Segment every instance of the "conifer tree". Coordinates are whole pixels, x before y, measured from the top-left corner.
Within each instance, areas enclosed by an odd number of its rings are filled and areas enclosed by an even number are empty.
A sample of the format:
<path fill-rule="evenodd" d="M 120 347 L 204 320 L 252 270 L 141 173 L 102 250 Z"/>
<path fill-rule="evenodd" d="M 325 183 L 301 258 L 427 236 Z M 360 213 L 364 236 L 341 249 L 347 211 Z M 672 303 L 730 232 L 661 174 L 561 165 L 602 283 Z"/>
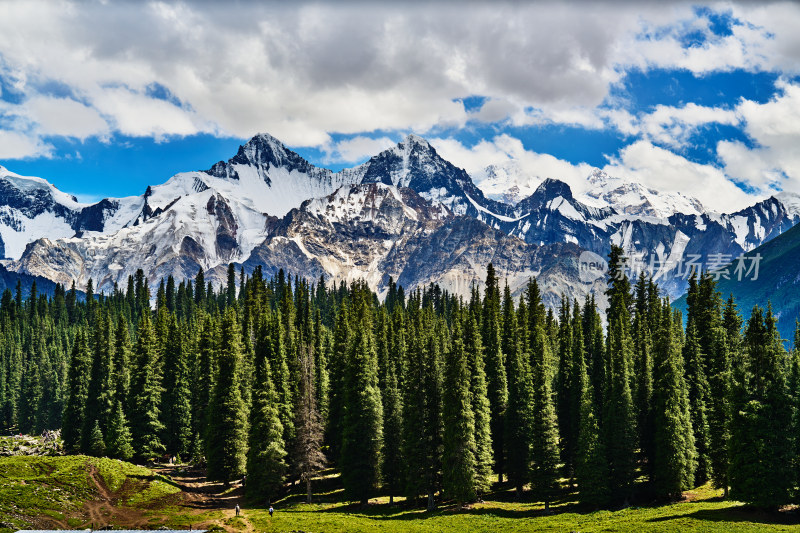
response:
<path fill-rule="evenodd" d="M 346 361 L 344 378 L 345 408 L 342 430 L 342 443 L 340 464 L 345 493 L 350 499 L 359 501 L 363 506 L 376 489 L 380 478 L 380 469 L 382 440 L 382 405 L 378 386 L 377 363 L 368 308 L 363 294 L 355 294 L 356 300 L 353 319 L 355 324 L 353 342 Z"/>
<path fill-rule="evenodd" d="M 471 377 L 460 326 L 457 319 L 451 342 L 451 350 L 446 359 L 443 392 L 443 419 L 444 425 L 443 442 L 444 446 L 443 467 L 443 487 L 446 494 L 457 501 L 460 506 L 475 499 L 477 495 L 476 488 L 476 462 L 475 419 L 471 402 L 470 387 Z"/>
<path fill-rule="evenodd" d="M 132 438 L 128 424 L 123 411 L 123 406 L 121 401 L 117 400 L 109 425 L 108 431 L 106 435 L 106 451 L 109 457 L 115 458 L 127 461 L 131 459 L 134 454 L 134 450 L 132 446 Z"/>
<path fill-rule="evenodd" d="M 701 485 L 709 479 L 711 474 L 711 455 L 710 428 L 707 413 L 707 405 L 710 395 L 708 382 L 705 374 L 704 365 L 694 321 L 687 323 L 686 340 L 683 350 L 683 359 L 685 359 L 687 388 L 691 407 L 691 418 L 696 451 L 696 459 L 697 467 L 695 472 L 694 485 Z"/>
<path fill-rule="evenodd" d="M 537 326 L 536 330 L 531 332 L 533 349 L 531 356 L 531 368 L 534 399 L 533 403 L 534 419 L 531 442 L 531 488 L 535 498 L 544 502 L 546 511 L 558 491 L 559 437 L 555 407 L 553 403 L 547 364 L 549 358 L 549 345 L 542 326 Z"/>
<path fill-rule="evenodd" d="M 72 452 L 78 451 L 81 443 L 81 434 L 85 418 L 85 407 L 87 399 L 90 375 L 91 359 L 84 332 L 79 330 L 72 350 L 67 385 L 67 399 L 63 417 L 62 438 L 66 450 Z"/>
<path fill-rule="evenodd" d="M 610 286 L 607 293 L 609 299 L 608 322 L 608 334 L 606 339 L 605 376 L 603 395 L 602 435 L 608 456 L 609 476 L 612 498 L 626 502 L 631 497 L 633 481 L 635 477 L 636 431 L 636 415 L 631 391 L 633 351 L 633 340 L 630 332 L 631 324 L 629 311 L 631 302 L 630 283 L 624 271 L 625 260 L 621 248 L 612 246 L 609 258 L 609 278 Z"/>
<path fill-rule="evenodd" d="M 505 352 L 508 364 L 508 402 L 505 425 L 506 467 L 509 481 L 513 483 L 518 498 L 522 497 L 523 487 L 530 478 L 531 441 L 535 414 L 533 410 L 534 397 L 532 380 L 527 352 L 522 353 L 515 334 L 511 334 L 505 341 Z M 515 333 L 518 328 L 515 314 L 507 312 L 503 327 Z"/>
<path fill-rule="evenodd" d="M 89 435 L 87 451 L 88 454 L 97 457 L 102 457 L 105 453 L 105 447 L 103 435 L 100 426 L 99 421 L 95 420 Z"/>
<path fill-rule="evenodd" d="M 130 356 L 131 352 L 130 335 L 128 327 L 128 323 L 124 315 L 120 315 L 117 320 L 114 336 L 113 365 L 113 381 L 114 397 L 115 401 L 121 402 L 123 406 L 129 405 L 128 401 L 130 386 Z"/>
<path fill-rule="evenodd" d="M 144 460 L 152 460 L 164 454 L 165 448 L 160 439 L 164 427 L 160 420 L 160 407 L 163 390 L 153 327 L 148 314 L 143 313 L 139 323 L 138 337 L 134 350 L 136 362 L 131 384 L 131 428 L 136 456 Z"/>
<path fill-rule="evenodd" d="M 773 508 L 788 503 L 793 485 L 793 473 L 786 466 L 790 464 L 792 448 L 791 435 L 787 428 L 791 428 L 792 408 L 786 380 L 787 357 L 775 325 L 775 319 L 769 308 L 765 317 L 761 307 L 755 306 L 748 321 L 744 338 L 744 360 L 734 382 L 730 446 L 730 467 L 729 474 L 731 497 L 760 507 Z"/>
<path fill-rule="evenodd" d="M 204 313 L 200 313 L 198 320 L 200 330 L 195 364 L 192 379 L 192 398 L 193 446 L 196 456 L 207 454 L 207 442 L 206 438 L 207 432 L 209 408 L 217 378 L 217 358 L 219 339 L 219 333 L 217 321 Z"/>
<path fill-rule="evenodd" d="M 682 491 L 692 487 L 697 460 L 690 410 L 689 393 L 684 374 L 683 363 L 679 348 L 673 339 L 673 327 L 669 304 L 665 301 L 662 326 L 659 331 L 654 356 L 654 374 L 655 378 L 653 396 L 654 430 L 654 447 L 653 486 L 656 497 L 674 499 L 680 497 Z"/>
<path fill-rule="evenodd" d="M 608 468 L 605 447 L 600 434 L 600 430 L 596 413 L 595 398 L 584 358 L 579 356 L 575 361 L 577 372 L 577 380 L 581 398 L 575 473 L 578 486 L 579 502 L 596 508 L 609 502 Z"/>
<path fill-rule="evenodd" d="M 173 454 L 186 455 L 190 450 L 192 436 L 191 413 L 191 398 L 190 379 L 184 335 L 185 327 L 179 326 L 175 316 L 171 315 L 169 320 L 166 344 L 164 348 L 164 385 L 165 391 L 163 405 L 163 420 L 165 428 L 165 444 L 168 451 Z"/>
<path fill-rule="evenodd" d="M 283 438 L 283 430 L 277 406 L 278 400 L 272 381 L 269 363 L 264 350 L 259 350 L 255 355 L 255 369 L 250 420 L 246 469 L 248 476 L 246 487 L 247 495 L 253 498 L 272 500 L 277 494 L 282 484 L 287 467 L 285 444 Z"/>
<path fill-rule="evenodd" d="M 328 411 L 329 415 L 326 430 L 326 439 L 330 452 L 330 457 L 333 461 L 338 462 L 342 441 L 342 426 L 345 409 L 345 371 L 347 358 L 352 340 L 349 319 L 349 306 L 345 303 L 339 310 L 336 317 L 336 324 L 334 332 L 333 349 L 329 363 L 329 374 L 330 382 Z"/>
<path fill-rule="evenodd" d="M 475 436 L 474 441 L 476 445 L 474 450 L 475 478 L 475 489 L 479 495 L 488 492 L 491 487 L 492 455 L 491 414 L 487 391 L 482 343 L 475 317 L 471 312 L 465 316 L 464 335 L 464 345 L 470 373 L 470 398 L 474 420 Z"/>
<path fill-rule="evenodd" d="M 492 440 L 493 466 L 501 483 L 504 472 L 504 415 L 508 399 L 505 355 L 502 350 L 501 335 L 501 316 L 499 284 L 493 264 L 489 263 L 487 267 L 485 294 L 483 303 L 481 324 L 482 332 L 482 338 L 485 354 L 485 364 L 487 388 L 487 395 L 490 407 L 490 427 Z"/>
<path fill-rule="evenodd" d="M 400 492 L 403 470 L 403 461 L 401 448 L 402 438 L 402 401 L 396 373 L 392 364 L 387 375 L 384 407 L 384 420 L 383 434 L 384 440 L 382 473 L 384 489 L 389 493 L 390 505 L 394 502 L 394 495 Z"/>
<path fill-rule="evenodd" d="M 711 464 L 713 486 L 723 488 L 725 498 L 728 494 L 729 447 L 731 410 L 731 388 L 733 377 L 732 361 L 734 357 L 740 359 L 736 354 L 740 351 L 741 321 L 732 296 L 724 307 L 722 320 L 714 333 L 715 345 L 708 363 L 709 373 L 708 377 L 710 397 L 708 416 L 711 445 L 709 453 Z"/>
<path fill-rule="evenodd" d="M 92 338 L 92 362 L 86 406 L 86 411 L 92 415 L 86 417 L 82 434 L 82 448 L 89 453 L 94 439 L 94 423 L 96 422 L 101 432 L 107 431 L 108 420 L 111 416 L 114 403 L 114 395 L 112 357 L 112 342 L 109 322 L 107 314 L 101 310 L 97 310 L 94 314 Z"/>
<path fill-rule="evenodd" d="M 296 435 L 295 448 L 295 469 L 300 476 L 300 480 L 306 484 L 307 504 L 312 502 L 312 477 L 325 466 L 325 457 L 321 450 L 323 441 L 323 428 L 316 402 L 316 392 L 314 382 L 315 371 L 314 352 L 306 347 L 302 347 L 299 364 L 300 374 L 295 422 Z"/>
<path fill-rule="evenodd" d="M 208 420 L 207 449 L 207 475 L 209 479 L 222 481 L 227 484 L 244 473 L 247 437 L 247 413 L 241 393 L 241 357 L 241 332 L 235 308 L 229 308 L 223 316 L 220 334 L 220 345 L 218 359 L 218 374 L 207 416 Z"/>

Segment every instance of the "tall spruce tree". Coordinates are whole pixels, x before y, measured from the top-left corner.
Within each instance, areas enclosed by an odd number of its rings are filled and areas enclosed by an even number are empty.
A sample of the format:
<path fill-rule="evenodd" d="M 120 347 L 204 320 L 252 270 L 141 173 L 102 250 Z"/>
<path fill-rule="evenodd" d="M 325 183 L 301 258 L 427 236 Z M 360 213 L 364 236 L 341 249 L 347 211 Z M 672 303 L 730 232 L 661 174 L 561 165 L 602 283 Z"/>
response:
<path fill-rule="evenodd" d="M 109 423 L 109 427 L 106 435 L 105 448 L 108 456 L 126 461 L 131 459 L 135 453 L 132 444 L 132 438 L 127 420 L 124 414 L 122 402 L 117 400 L 112 416 Z"/>
<path fill-rule="evenodd" d="M 451 349 L 446 358 L 443 393 L 444 450 L 443 463 L 443 487 L 446 495 L 455 500 L 461 505 L 474 500 L 477 496 L 476 483 L 476 462 L 475 419 L 471 400 L 470 385 L 471 378 L 460 324 L 457 319 L 452 336 Z"/>
<path fill-rule="evenodd" d="M 791 433 L 786 429 L 791 427 L 792 417 L 791 397 L 788 392 L 786 371 L 787 367 L 787 355 L 777 331 L 771 309 L 764 315 L 762 308 L 755 306 L 747 323 L 744 339 L 743 364 L 738 368 L 734 379 L 730 445 L 730 465 L 729 474 L 731 497 L 765 508 L 775 508 L 789 502 L 793 485 L 793 473 L 786 466 L 790 464 L 792 451 Z"/>
<path fill-rule="evenodd" d="M 154 330 L 148 314 L 144 313 L 141 317 L 138 329 L 138 338 L 134 348 L 134 356 L 136 361 L 131 384 L 131 432 L 133 436 L 135 454 L 138 458 L 148 461 L 159 457 L 166 451 L 160 437 L 164 427 L 160 420 L 160 407 L 163 390 Z"/>
<path fill-rule="evenodd" d="M 345 408 L 342 430 L 342 443 L 340 464 L 343 475 L 342 479 L 347 497 L 365 505 L 377 488 L 380 477 L 380 470 L 382 442 L 382 409 L 380 393 L 378 386 L 377 363 L 368 306 L 365 296 L 358 291 L 353 313 L 354 327 L 354 339 L 346 361 L 344 378 Z"/>
<path fill-rule="evenodd" d="M 695 450 L 694 437 L 690 412 L 689 392 L 684 373 L 683 362 L 679 347 L 673 337 L 673 325 L 668 302 L 664 303 L 663 324 L 658 333 L 654 356 L 655 379 L 653 392 L 654 440 L 653 486 L 656 497 L 677 499 L 684 490 L 693 486 L 695 469 L 697 465 L 697 454 Z"/>
<path fill-rule="evenodd" d="M 510 333 L 504 343 L 508 366 L 508 402 L 505 425 L 506 468 L 509 480 L 515 487 L 517 498 L 521 498 L 524 486 L 530 478 L 531 439 L 533 435 L 534 414 L 534 402 L 533 385 L 528 354 L 521 351 L 516 332 L 518 328 L 515 314 L 507 309 L 504 326 Z M 513 307 L 513 303 L 506 302 L 507 306 Z"/>
<path fill-rule="evenodd" d="M 501 335 L 501 313 L 499 283 L 492 262 L 487 267 L 485 294 L 483 302 L 481 325 L 482 331 L 482 338 L 485 354 L 485 362 L 487 389 L 487 395 L 490 407 L 490 426 L 493 450 L 494 471 L 498 474 L 499 481 L 502 482 L 504 471 L 504 415 L 508 399 L 506 364 L 505 354 L 502 350 Z"/>
<path fill-rule="evenodd" d="M 531 441 L 531 487 L 534 498 L 544 502 L 547 511 L 550 503 L 558 493 L 559 487 L 558 481 L 559 451 L 559 435 L 555 407 L 553 402 L 547 363 L 550 359 L 549 352 L 550 348 L 543 328 L 540 324 L 531 334 L 533 350 L 531 354 L 531 368 L 534 399 L 533 403 L 534 419 Z"/>
<path fill-rule="evenodd" d="M 170 315 L 166 343 L 164 347 L 164 386 L 165 392 L 163 398 L 163 421 L 165 428 L 164 438 L 167 451 L 172 454 L 186 455 L 190 452 L 192 435 L 190 374 L 186 342 L 183 333 L 187 328 L 178 324 L 175 315 Z"/>
<path fill-rule="evenodd" d="M 465 317 L 464 332 L 464 345 L 470 373 L 470 398 L 474 420 L 475 436 L 474 462 L 475 466 L 475 488 L 479 495 L 487 492 L 491 489 L 492 454 L 491 415 L 490 404 L 488 399 L 485 369 L 483 354 L 483 348 L 476 318 L 472 313 L 467 313 Z"/>
<path fill-rule="evenodd" d="M 259 350 L 255 355 L 255 369 L 250 420 L 246 469 L 248 476 L 246 487 L 247 495 L 255 499 L 265 499 L 270 502 L 276 497 L 282 485 L 287 468 L 285 444 L 283 438 L 283 430 L 277 406 L 278 400 L 272 381 L 269 363 L 264 350 Z"/>
<path fill-rule="evenodd" d="M 575 361 L 577 372 L 577 381 L 581 399 L 575 472 L 578 488 L 578 494 L 580 502 L 595 508 L 607 504 L 610 498 L 606 452 L 603 441 L 601 437 L 598 419 L 596 415 L 595 397 L 584 357 L 578 357 Z"/>
<path fill-rule="evenodd" d="M 710 437 L 710 429 L 707 406 L 710 398 L 709 385 L 705 373 L 703 360 L 704 356 L 700 351 L 697 331 L 694 321 L 690 321 L 687 325 L 686 334 L 686 341 L 683 348 L 683 357 L 685 364 L 687 387 L 691 408 L 691 416 L 696 452 L 696 461 L 697 467 L 695 472 L 694 485 L 700 485 L 704 483 L 710 478 L 712 469 L 711 462 L 711 453 L 712 445 Z"/>
<path fill-rule="evenodd" d="M 245 465 L 247 438 L 247 413 L 241 391 L 241 367 L 242 363 L 241 342 L 241 332 L 236 308 L 228 308 L 223 316 L 220 334 L 220 345 L 218 357 L 218 374 L 207 416 L 208 420 L 207 447 L 207 478 L 228 483 L 244 474 Z"/>
<path fill-rule="evenodd" d="M 630 307 L 632 299 L 630 291 L 630 283 L 625 272 L 625 259 L 621 248 L 612 246 L 609 258 L 609 287 L 607 294 L 609 299 L 608 322 L 608 334 L 606 340 L 602 422 L 604 445 L 608 455 L 609 477 L 612 500 L 628 501 L 632 495 L 633 483 L 635 476 L 637 437 L 636 439 L 636 416 L 631 389 L 632 378 L 633 342 L 631 334 Z"/>
<path fill-rule="evenodd" d="M 63 418 L 62 437 L 66 451 L 74 452 L 79 450 L 81 443 L 81 435 L 85 420 L 85 407 L 88 395 L 91 363 L 91 357 L 84 332 L 79 330 L 76 337 L 71 356 L 67 385 L 67 399 Z"/>

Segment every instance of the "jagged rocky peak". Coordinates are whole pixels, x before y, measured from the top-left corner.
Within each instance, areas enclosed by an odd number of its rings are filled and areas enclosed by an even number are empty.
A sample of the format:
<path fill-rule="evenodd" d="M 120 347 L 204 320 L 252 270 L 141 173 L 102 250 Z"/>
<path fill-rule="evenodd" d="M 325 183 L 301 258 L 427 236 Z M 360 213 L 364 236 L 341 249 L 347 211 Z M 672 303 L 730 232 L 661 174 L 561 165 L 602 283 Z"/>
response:
<path fill-rule="evenodd" d="M 430 204 L 414 191 L 407 188 L 400 188 L 380 183 L 345 185 L 326 197 L 305 201 L 299 210 L 330 223 L 354 223 L 368 221 L 402 225 L 401 219 L 409 219 L 417 221 L 441 219 L 450 215 L 449 211 L 440 204 Z"/>
<path fill-rule="evenodd" d="M 227 161 L 219 161 L 206 172 L 215 177 L 239 180 L 238 164 L 256 168 L 267 183 L 270 183 L 268 173 L 271 168 L 284 168 L 290 172 L 294 170 L 305 173 L 311 173 L 316 167 L 295 152 L 289 149 L 278 139 L 267 133 L 259 133 L 244 144 L 240 146 L 236 155 Z"/>
<path fill-rule="evenodd" d="M 707 212 L 701 202 L 695 198 L 676 192 L 666 192 L 653 189 L 639 183 L 609 175 L 600 169 L 594 168 L 588 177 L 588 189 L 577 198 L 585 204 L 598 207 L 611 207 L 616 211 L 627 215 L 666 218 L 677 213 L 692 215 L 698 215 Z"/>

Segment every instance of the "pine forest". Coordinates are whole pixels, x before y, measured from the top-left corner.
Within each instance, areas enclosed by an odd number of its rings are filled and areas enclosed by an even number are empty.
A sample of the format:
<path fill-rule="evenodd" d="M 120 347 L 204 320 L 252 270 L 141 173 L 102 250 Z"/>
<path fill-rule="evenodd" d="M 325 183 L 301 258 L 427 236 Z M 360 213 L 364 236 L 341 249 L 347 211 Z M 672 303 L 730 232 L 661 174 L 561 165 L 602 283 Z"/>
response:
<path fill-rule="evenodd" d="M 627 279 L 619 247 L 610 254 L 606 312 L 602 317 L 594 299 L 561 302 L 559 311 L 546 310 L 535 278 L 517 299 L 489 264 L 484 291 L 475 289 L 467 302 L 433 286 L 407 294 L 393 281 L 382 301 L 361 282 L 332 286 L 283 274 L 267 280 L 257 268 L 250 277 L 230 266 L 227 286 L 214 288 L 200 271 L 192 282 L 165 281 L 150 288 L 141 271 L 110 294 L 95 294 L 91 282 L 80 290 L 58 286 L 53 296 L 5 290 L 0 301 L 0 432 L 33 434 L 60 428 L 66 451 L 146 463 L 173 456 L 205 466 L 208 479 L 229 483 L 246 477 L 247 497 L 268 503 L 280 497 L 288 482 L 301 482 L 312 500 L 314 475 L 325 467 L 338 470 L 347 499 L 364 504 L 377 494 L 406 497 L 407 505 L 432 508 L 447 500 L 463 506 L 481 499 L 498 481 L 516 489 L 516 497 L 550 504 L 567 488 L 576 489 L 580 502 L 590 508 L 618 507 L 635 502 L 672 501 L 688 489 L 711 481 L 729 497 L 767 509 L 800 501 L 800 350 L 787 351 L 770 307 L 739 310 L 732 298 L 725 299 L 708 273 L 691 276 L 686 317 L 674 310 L 651 278 Z"/>

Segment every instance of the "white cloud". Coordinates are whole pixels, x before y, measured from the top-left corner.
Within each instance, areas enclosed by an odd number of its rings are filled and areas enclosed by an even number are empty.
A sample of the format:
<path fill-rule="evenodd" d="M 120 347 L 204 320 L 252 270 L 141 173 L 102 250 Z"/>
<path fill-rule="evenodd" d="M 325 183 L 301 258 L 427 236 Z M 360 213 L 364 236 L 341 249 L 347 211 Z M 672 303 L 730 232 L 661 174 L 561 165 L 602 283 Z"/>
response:
<path fill-rule="evenodd" d="M 639 118 L 639 133 L 654 141 L 674 146 L 680 146 L 686 143 L 690 135 L 694 133 L 700 126 L 713 123 L 729 125 L 736 125 L 739 121 L 736 111 L 731 109 L 725 109 L 702 106 L 692 103 L 680 107 L 659 105 L 650 113 Z"/>
<path fill-rule="evenodd" d="M 720 212 L 730 212 L 752 205 L 759 197 L 745 192 L 734 184 L 723 171 L 713 166 L 693 162 L 668 150 L 658 147 L 647 141 L 637 141 L 625 147 L 603 170 L 609 174 L 637 182 L 657 190 L 682 193 L 696 198 L 707 207 Z"/>
<path fill-rule="evenodd" d="M 373 138 L 361 136 L 353 137 L 324 147 L 326 154 L 324 162 L 328 163 L 335 162 L 345 162 L 349 163 L 358 162 L 375 155 L 393 146 L 397 143 L 388 137 Z"/>
<path fill-rule="evenodd" d="M 154 98 L 122 88 L 115 88 L 101 91 L 94 98 L 94 103 L 97 109 L 105 116 L 109 117 L 118 132 L 130 136 L 152 136 L 160 138 L 166 135 L 188 135 L 200 132 L 214 132 L 212 126 L 200 120 L 191 112 L 181 108 L 170 102 Z"/>
<path fill-rule="evenodd" d="M 53 147 L 27 135 L 11 131 L 0 130 L 0 159 L 21 159 L 33 157 L 50 157 L 53 151 Z"/>
<path fill-rule="evenodd" d="M 526 150 L 520 140 L 503 133 L 490 140 L 483 140 L 471 147 L 467 147 L 455 139 L 432 139 L 431 143 L 441 156 L 467 171 L 479 182 L 484 176 L 482 172 L 487 166 L 493 165 L 502 166 L 512 162 L 521 175 L 530 177 L 529 182 L 536 184 L 546 178 L 558 179 L 566 182 L 577 190 L 582 190 L 592 167 L 585 163 L 576 165 L 548 154 L 544 154 Z"/>
<path fill-rule="evenodd" d="M 800 132 L 800 84 L 790 84 L 786 82 L 779 82 L 779 88 L 782 92 L 769 101 L 762 104 L 744 99 L 737 107 L 736 112 L 742 118 L 745 133 L 753 140 L 756 146 L 751 149 L 740 142 L 721 141 L 717 147 L 718 155 L 723 162 L 726 173 L 758 190 L 782 189 L 800 191 Z"/>
<path fill-rule="evenodd" d="M 658 147 L 647 141 L 638 141 L 625 147 L 602 169 L 610 175 L 637 182 L 656 190 L 667 192 L 676 192 L 695 197 L 708 207 L 719 212 L 730 212 L 751 205 L 761 198 L 761 194 L 748 194 L 734 184 L 723 171 L 713 166 L 695 163 L 666 149 Z M 467 147 L 455 139 L 433 139 L 431 143 L 441 155 L 474 176 L 478 184 L 488 176 L 482 171 L 489 165 L 505 166 L 513 164 L 515 184 L 525 191 L 531 191 L 544 178 L 554 178 L 568 183 L 576 194 L 585 191 L 590 185 L 587 179 L 593 167 L 585 163 L 574 164 L 549 155 L 526 150 L 519 139 L 504 134 L 496 137 L 490 141 L 484 140 L 471 147 Z"/>
<path fill-rule="evenodd" d="M 592 110 L 607 97 L 609 88 L 629 66 L 665 65 L 690 67 L 696 72 L 745 64 L 757 68 L 766 61 L 758 52 L 765 32 L 738 25 L 734 35 L 698 49 L 682 49 L 674 35 L 642 42 L 639 35 L 646 29 L 696 19 L 690 4 L 623 3 L 615 4 L 504 3 L 459 5 L 445 2 L 414 10 L 404 5 L 246 3 L 243 10 L 213 3 L 40 3 L 6 2 L 0 25 L 0 56 L 22 90 L 31 97 L 49 80 L 69 86 L 93 108 L 117 97 L 121 86 L 140 96 L 144 88 L 157 81 L 190 107 L 194 117 L 156 103 L 140 121 L 128 116 L 116 117 L 119 127 L 141 136 L 216 130 L 243 137 L 267 130 L 291 144 L 311 146 L 326 143 L 328 132 L 355 133 L 379 130 L 425 130 L 435 126 L 461 125 L 469 116 L 455 99 L 473 95 L 486 95 L 490 101 L 471 118 L 494 121 L 509 117 L 516 125 L 545 120 L 601 128 L 603 123 Z M 771 22 L 760 10 L 750 10 L 757 16 Z M 788 27 L 776 39 L 786 39 Z M 532 116 L 520 110 L 538 109 Z"/>
<path fill-rule="evenodd" d="M 26 102 L 25 107 L 31 120 L 38 125 L 37 131 L 43 135 L 50 135 L 71 137 L 82 139 L 92 136 L 105 134 L 108 130 L 108 125 L 97 110 L 71 99 L 36 96 Z"/>

